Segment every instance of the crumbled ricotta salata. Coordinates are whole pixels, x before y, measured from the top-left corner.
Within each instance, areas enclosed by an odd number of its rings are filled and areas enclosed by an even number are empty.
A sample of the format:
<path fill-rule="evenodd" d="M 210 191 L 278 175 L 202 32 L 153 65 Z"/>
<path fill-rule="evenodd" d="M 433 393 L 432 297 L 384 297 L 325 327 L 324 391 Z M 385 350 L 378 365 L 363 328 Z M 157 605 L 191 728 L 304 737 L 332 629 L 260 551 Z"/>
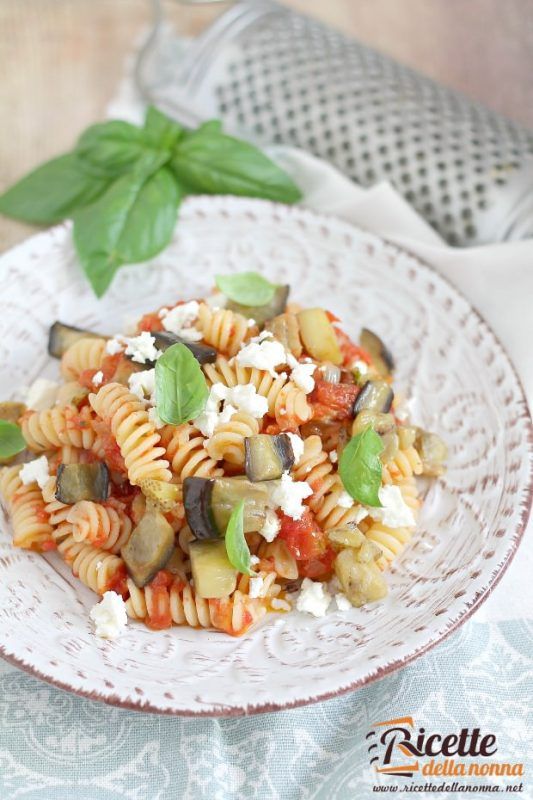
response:
<path fill-rule="evenodd" d="M 202 333 L 192 326 L 198 317 L 199 307 L 199 303 L 195 300 L 178 305 L 171 309 L 164 308 L 160 310 L 159 315 L 165 330 L 190 341 L 198 341 L 202 339 Z"/>
<path fill-rule="evenodd" d="M 59 384 L 53 381 L 43 378 L 39 378 L 28 388 L 25 399 L 25 403 L 29 409 L 37 411 L 42 411 L 53 407 L 56 401 L 59 388 Z"/>
<path fill-rule="evenodd" d="M 95 386 L 100 386 L 104 379 L 103 371 L 99 370 L 94 375 L 92 379 L 92 384 Z"/>
<path fill-rule="evenodd" d="M 294 458 L 294 463 L 296 466 L 299 462 L 304 452 L 304 442 L 302 438 L 298 435 L 293 433 L 288 432 L 286 435 L 288 436 L 292 447 Z"/>
<path fill-rule="evenodd" d="M 277 536 L 281 527 L 281 523 L 276 513 L 271 509 L 267 509 L 266 513 L 265 522 L 259 532 L 267 542 L 272 542 Z"/>
<path fill-rule="evenodd" d="M 259 557 L 255 555 L 251 555 L 250 558 L 250 562 L 251 566 L 255 566 L 260 563 L 260 559 Z"/>
<path fill-rule="evenodd" d="M 313 581 L 307 577 L 302 582 L 301 589 L 296 601 L 296 607 L 298 611 L 308 613 L 316 617 L 322 617 L 326 615 L 331 600 L 331 596 L 323 583 Z"/>
<path fill-rule="evenodd" d="M 144 400 L 151 397 L 155 392 L 155 368 L 149 370 L 145 370 L 131 374 L 128 379 L 129 388 L 132 393 L 141 400 Z"/>
<path fill-rule="evenodd" d="M 125 628 L 127 624 L 127 618 L 126 607 L 124 601 L 120 595 L 113 591 L 105 592 L 101 601 L 92 607 L 89 614 L 90 618 L 95 626 L 95 632 L 97 636 L 107 639 L 116 639 Z"/>
<path fill-rule="evenodd" d="M 272 334 L 268 331 L 263 331 L 259 336 L 252 338 L 248 344 L 245 344 L 235 357 L 237 364 L 243 367 L 249 367 L 267 371 L 274 377 L 278 377 L 274 367 L 287 363 L 287 355 L 284 347 L 280 342 L 272 339 Z"/>
<path fill-rule="evenodd" d="M 312 494 L 313 490 L 308 483 L 299 481 L 294 481 L 287 471 L 282 476 L 278 485 L 272 492 L 272 500 L 274 504 L 282 509 L 283 513 L 294 519 L 301 519 L 305 509 L 303 504 L 303 500 Z"/>
<path fill-rule="evenodd" d="M 412 510 L 407 505 L 404 500 L 399 487 L 394 485 L 387 485 L 381 487 L 378 491 L 378 496 L 383 507 L 367 507 L 367 513 L 375 520 L 381 522 L 389 528 L 409 527 L 416 525 Z"/>
<path fill-rule="evenodd" d="M 351 609 L 352 605 L 350 601 L 346 595 L 342 592 L 337 592 L 334 597 L 337 608 L 340 611 L 347 611 Z"/>
<path fill-rule="evenodd" d="M 121 352 L 125 349 L 125 337 L 118 335 L 113 338 L 109 339 L 106 343 L 106 353 L 110 355 L 115 355 Z"/>
<path fill-rule="evenodd" d="M 27 485 L 33 482 L 37 482 L 38 486 L 43 489 L 49 478 L 49 467 L 47 458 L 44 455 L 33 461 L 24 464 L 19 473 L 19 476 L 23 484 Z"/>
<path fill-rule="evenodd" d="M 291 371 L 290 379 L 303 391 L 307 394 L 313 391 L 315 384 L 313 376 L 316 368 L 315 364 L 298 363 Z"/>
<path fill-rule="evenodd" d="M 152 406 L 148 408 L 148 416 L 149 420 L 154 426 L 157 429 L 164 427 L 165 423 L 159 416 L 155 407 Z"/>
<path fill-rule="evenodd" d="M 250 578 L 249 587 L 249 598 L 257 598 L 261 597 L 263 592 L 264 586 L 264 582 L 263 577 L 259 575 L 260 576 L 252 577 Z"/>
<path fill-rule="evenodd" d="M 149 361 L 154 361 L 162 355 L 162 351 L 158 350 L 155 345 L 155 339 L 148 331 L 143 331 L 137 336 L 129 338 L 125 338 L 126 345 L 125 354 L 131 356 L 133 361 L 139 363 L 143 364 Z"/>
<path fill-rule="evenodd" d="M 338 461 L 338 454 L 336 450 L 332 450 L 329 454 L 329 458 L 332 464 L 333 463 L 337 463 Z"/>
<path fill-rule="evenodd" d="M 211 388 L 204 410 L 193 422 L 204 436 L 211 437 L 218 426 L 228 421 L 239 410 L 261 420 L 268 410 L 268 402 L 266 398 L 258 394 L 254 386 L 250 384 L 227 387 L 220 383 L 215 383 Z"/>
<path fill-rule="evenodd" d="M 339 507 L 348 509 L 353 507 L 354 503 L 353 498 L 349 495 L 347 491 L 343 490 L 338 498 L 337 503 Z"/>

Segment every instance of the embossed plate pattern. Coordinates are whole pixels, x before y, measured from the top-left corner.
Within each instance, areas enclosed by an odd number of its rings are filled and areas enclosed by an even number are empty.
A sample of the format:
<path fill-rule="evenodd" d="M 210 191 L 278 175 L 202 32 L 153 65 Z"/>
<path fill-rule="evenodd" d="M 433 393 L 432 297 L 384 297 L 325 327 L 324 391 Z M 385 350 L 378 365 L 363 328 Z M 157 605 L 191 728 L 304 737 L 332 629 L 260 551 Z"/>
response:
<path fill-rule="evenodd" d="M 400 667 L 442 639 L 474 610 L 494 585 L 516 549 L 528 518 L 532 487 L 532 428 L 522 389 L 506 354 L 486 324 L 452 286 L 410 255 L 340 221 L 301 210 L 248 199 L 198 197 L 185 202 L 172 244 L 149 265 L 124 268 L 103 301 L 95 300 L 76 263 L 67 225 L 39 235 L 2 256 L 2 314 L 0 320 L 0 370 L 2 399 L 40 375 L 57 375 L 57 364 L 46 356 L 47 329 L 55 319 L 112 333 L 122 328 L 124 318 L 177 298 L 201 296 L 211 287 L 215 273 L 258 269 L 275 281 L 291 281 L 293 298 L 307 305 L 325 305 L 336 312 L 353 335 L 363 323 L 381 334 L 397 357 L 397 386 L 411 398 L 413 419 L 440 432 L 450 444 L 450 466 L 445 478 L 429 485 L 419 531 L 389 575 L 390 595 L 383 604 L 317 619 L 296 613 L 270 616 L 259 628 L 241 639 L 182 627 L 155 633 L 134 622 L 116 643 L 95 638 L 87 614 L 96 597 L 76 582 L 54 554 L 46 558 L 12 549 L 5 517 L 0 536 L 0 652 L 15 664 L 63 688 L 117 705 L 163 713 L 217 715 L 251 713 L 308 703 L 357 687 Z"/>

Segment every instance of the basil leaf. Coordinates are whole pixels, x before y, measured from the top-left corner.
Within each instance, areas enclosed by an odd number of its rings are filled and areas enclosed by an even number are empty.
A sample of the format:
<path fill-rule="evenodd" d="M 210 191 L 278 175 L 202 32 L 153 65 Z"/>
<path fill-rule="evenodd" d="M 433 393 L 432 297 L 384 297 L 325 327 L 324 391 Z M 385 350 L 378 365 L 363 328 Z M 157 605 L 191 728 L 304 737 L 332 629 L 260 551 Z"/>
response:
<path fill-rule="evenodd" d="M 277 287 L 264 278 L 259 274 L 255 272 L 245 272 L 227 276 L 219 275 L 215 276 L 216 284 L 220 291 L 224 293 L 228 298 L 242 305 L 254 307 L 265 305 L 271 301 L 275 293 Z"/>
<path fill-rule="evenodd" d="M 256 574 L 250 569 L 251 561 L 250 552 L 244 534 L 244 511 L 245 501 L 241 500 L 233 509 L 228 522 L 225 535 L 225 542 L 228 559 L 233 567 L 239 572 L 248 575 L 252 575 Z"/>
<path fill-rule="evenodd" d="M 143 131 L 145 140 L 154 147 L 171 150 L 185 133 L 185 129 L 177 122 L 164 114 L 153 106 L 149 106 L 146 113 Z"/>
<path fill-rule="evenodd" d="M 290 177 L 265 155 L 251 144 L 228 136 L 215 130 L 211 127 L 201 128 L 183 138 L 175 148 L 171 166 L 178 179 L 197 191 L 213 194 L 231 194 L 264 198 L 289 203 L 297 202 L 301 197 L 301 193 Z"/>
<path fill-rule="evenodd" d="M 184 344 L 178 343 L 168 348 L 156 362 L 155 369 L 156 403 L 157 414 L 163 422 L 175 425 L 179 425 L 195 418 L 204 410 L 209 392 L 205 377 L 198 362 L 189 349 Z"/>
<path fill-rule="evenodd" d="M 365 505 L 377 507 L 381 506 L 378 494 L 382 478 L 382 465 L 379 456 L 383 449 L 382 439 L 370 426 L 350 440 L 342 452 L 339 462 L 339 472 L 343 485 L 352 498 Z"/>
<path fill-rule="evenodd" d="M 31 172 L 6 191 L 0 198 L 0 213 L 31 223 L 42 224 L 52 224 L 71 216 L 75 210 L 92 202 L 100 196 L 109 185 L 109 178 L 97 174 L 85 165 L 76 153 L 69 153 L 47 162 Z"/>
<path fill-rule="evenodd" d="M 180 197 L 180 191 L 172 174 L 165 168 L 158 169 L 159 161 L 144 158 L 143 167 L 118 178 L 109 189 L 96 203 L 81 210 L 74 216 L 74 243 L 83 268 L 97 296 L 101 297 L 109 286 L 118 268 L 124 264 L 138 262 L 151 258 L 166 246 L 171 238 L 175 224 Z"/>
<path fill-rule="evenodd" d="M 0 459 L 8 459 L 24 450 L 26 446 L 26 444 L 20 428 L 17 424 L 0 419 Z"/>
<path fill-rule="evenodd" d="M 79 139 L 76 150 L 80 157 L 92 165 L 104 171 L 111 177 L 116 177 L 124 173 L 142 157 L 147 146 L 142 129 L 124 121 L 113 120 L 108 122 L 94 125 L 88 128 Z"/>

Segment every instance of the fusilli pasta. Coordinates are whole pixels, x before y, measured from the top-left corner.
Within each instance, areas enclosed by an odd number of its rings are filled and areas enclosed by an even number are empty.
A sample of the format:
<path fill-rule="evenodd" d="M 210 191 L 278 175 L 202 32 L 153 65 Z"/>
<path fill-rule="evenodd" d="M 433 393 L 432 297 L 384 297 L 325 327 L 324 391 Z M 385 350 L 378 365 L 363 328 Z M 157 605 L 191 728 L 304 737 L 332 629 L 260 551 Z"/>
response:
<path fill-rule="evenodd" d="M 22 432 L 27 444 L 28 448 L 34 452 L 41 452 L 60 447 L 64 445 L 87 450 L 91 448 L 95 439 L 95 435 L 92 425 L 92 415 L 89 408 L 85 407 L 79 411 L 71 405 L 38 411 L 28 411 L 22 416 L 21 423 Z"/>
<path fill-rule="evenodd" d="M 54 542 L 52 536 L 53 529 L 50 523 L 41 491 L 36 483 L 23 484 L 19 475 L 21 467 L 17 466 L 1 469 L 0 486 L 0 491 L 11 517 L 13 529 L 13 544 L 17 547 L 43 552 L 54 548 Z"/>
<path fill-rule="evenodd" d="M 229 463 L 241 466 L 244 464 L 244 439 L 258 433 L 260 425 L 257 419 L 243 412 L 238 412 L 232 416 L 228 422 L 220 425 L 206 443 L 206 449 L 210 457 L 215 461 L 225 460 Z"/>
<path fill-rule="evenodd" d="M 61 362 L 61 374 L 68 380 L 77 380 L 83 371 L 91 369 L 98 370 L 105 355 L 105 350 L 106 344 L 105 340 L 91 337 L 80 339 L 72 344 L 66 351 L 63 356 Z"/>
<path fill-rule="evenodd" d="M 236 354 L 241 345 L 250 334 L 247 319 L 241 315 L 228 309 L 213 309 L 209 305 L 202 303 L 199 308 L 197 327 L 201 332 L 205 341 L 227 355 L 232 356 Z"/>
<path fill-rule="evenodd" d="M 188 477 L 214 477 L 223 475 L 223 471 L 209 455 L 204 445 L 206 440 L 197 428 L 189 422 L 179 426 L 167 425 L 161 429 L 161 441 L 164 446 L 173 471 L 181 482 Z"/>
<path fill-rule="evenodd" d="M 85 541 L 104 550 L 114 553 L 119 553 L 122 547 L 128 542 L 132 529 L 132 521 L 124 512 L 112 507 L 90 501 L 79 501 L 70 508 L 66 518 L 68 522 L 72 524 L 72 531 L 74 540 L 80 542 Z"/>

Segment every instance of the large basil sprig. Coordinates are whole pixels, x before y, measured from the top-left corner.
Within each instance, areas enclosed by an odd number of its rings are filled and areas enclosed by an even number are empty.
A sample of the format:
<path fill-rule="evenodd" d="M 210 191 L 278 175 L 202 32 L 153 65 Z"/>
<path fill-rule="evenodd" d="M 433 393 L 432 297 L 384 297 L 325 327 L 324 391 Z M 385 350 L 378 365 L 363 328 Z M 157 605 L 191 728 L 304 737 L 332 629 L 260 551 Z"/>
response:
<path fill-rule="evenodd" d="M 188 131 L 157 109 L 149 107 L 142 127 L 116 120 L 91 126 L 81 136 L 74 151 L 49 161 L 30 173 L 0 196 L 0 213 L 32 223 L 51 224 L 67 218 L 74 218 L 74 241 L 81 264 L 97 296 L 101 296 L 108 288 L 118 268 L 122 265 L 144 261 L 154 256 L 168 244 L 174 227 L 181 197 L 193 193 L 232 194 L 264 198 L 290 203 L 300 200 L 300 192 L 289 176 L 254 146 L 224 134 L 217 120 L 206 122 L 195 131 Z"/>
<path fill-rule="evenodd" d="M 209 392 L 205 377 L 197 360 L 184 344 L 178 343 L 168 348 L 156 362 L 155 369 L 156 403 L 156 411 L 162 421 L 174 425 L 179 425 L 195 418 L 203 412 Z"/>

